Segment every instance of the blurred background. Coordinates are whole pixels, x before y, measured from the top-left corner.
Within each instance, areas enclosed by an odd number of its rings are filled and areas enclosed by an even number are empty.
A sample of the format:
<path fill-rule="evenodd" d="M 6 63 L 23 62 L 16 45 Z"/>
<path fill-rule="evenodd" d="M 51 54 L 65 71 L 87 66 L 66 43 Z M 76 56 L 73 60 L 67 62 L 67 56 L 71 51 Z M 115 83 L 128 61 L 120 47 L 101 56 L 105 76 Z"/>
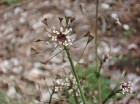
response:
<path fill-rule="evenodd" d="M 46 65 L 39 63 L 43 61 L 49 60 L 51 55 L 46 53 L 52 48 L 47 46 L 46 42 L 41 42 L 37 45 L 34 40 L 47 38 L 47 33 L 44 29 L 44 24 L 40 22 L 45 18 L 49 19 L 48 20 L 48 24 L 52 27 L 58 27 L 59 25 L 58 17 L 71 16 L 75 18 L 73 25 L 75 32 L 78 37 L 83 36 L 89 30 L 93 36 L 95 33 L 95 6 L 96 0 L 0 0 L 0 93 L 0 101 L 8 97 L 8 98 L 12 104 L 39 104 L 38 99 L 41 99 L 41 95 L 39 93 L 37 83 L 41 86 L 42 97 L 46 100 L 49 98 L 49 94 L 47 90 L 46 85 L 51 86 L 53 82 L 53 78 L 58 74 L 62 75 L 64 67 L 68 67 L 67 69 L 69 72 L 69 62 L 62 62 L 62 54 L 55 57 Z M 103 66 L 103 73 L 110 78 L 117 81 L 120 75 L 122 71 L 126 70 L 125 80 L 129 80 L 133 82 L 137 93 L 135 97 L 127 96 L 121 100 L 114 101 L 114 104 L 140 104 L 140 0 L 99 0 L 99 12 L 98 25 L 99 27 L 98 32 L 98 36 L 100 43 L 98 50 L 100 57 L 110 54 L 111 56 L 110 60 Z M 87 47 L 82 59 L 79 61 L 83 64 L 85 68 L 92 64 L 95 58 L 94 51 L 94 39 Z M 75 49 L 71 49 L 71 53 L 75 59 L 78 59 L 80 54 L 84 47 L 86 43 L 87 39 L 83 39 L 75 45 L 79 48 Z M 35 48 L 34 53 L 39 52 L 36 55 L 31 52 L 31 47 Z M 45 78 L 46 82 L 43 82 Z"/>

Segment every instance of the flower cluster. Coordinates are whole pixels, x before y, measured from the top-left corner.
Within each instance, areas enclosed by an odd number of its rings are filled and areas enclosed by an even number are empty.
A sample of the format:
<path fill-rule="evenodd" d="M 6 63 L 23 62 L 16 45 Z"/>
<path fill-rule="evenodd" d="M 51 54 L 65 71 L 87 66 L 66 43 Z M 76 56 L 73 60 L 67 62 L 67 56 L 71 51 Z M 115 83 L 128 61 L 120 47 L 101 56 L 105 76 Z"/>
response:
<path fill-rule="evenodd" d="M 133 91 L 132 85 L 131 82 L 122 82 L 120 85 L 120 89 L 123 94 L 130 93 L 134 92 Z"/>
<path fill-rule="evenodd" d="M 48 37 L 50 37 L 53 42 L 57 44 L 67 46 L 71 46 L 74 40 L 75 39 L 71 37 L 72 33 L 72 28 L 70 28 L 60 27 L 60 29 L 58 32 L 53 26 L 52 33 L 53 34 L 49 34 Z"/>
<path fill-rule="evenodd" d="M 75 93 L 78 98 L 80 95 L 80 91 L 78 90 L 75 77 L 71 74 L 69 74 L 68 77 L 67 77 L 64 79 L 63 79 L 59 76 L 58 75 L 54 82 L 55 86 L 54 84 L 55 88 L 55 92 L 58 93 L 62 93 L 60 94 L 66 93 L 70 95 L 73 93 Z M 68 92 L 63 92 L 66 91 Z"/>
<path fill-rule="evenodd" d="M 57 28 L 53 27 L 50 29 L 47 28 L 46 30 L 48 33 L 48 35 L 47 35 L 51 41 L 51 44 L 52 43 L 56 46 L 60 45 L 58 46 L 62 47 L 60 46 L 71 46 L 73 43 L 75 39 L 75 35 L 72 33 L 74 33 L 72 28 L 71 28 L 70 24 L 73 22 L 74 18 L 70 17 L 65 17 L 66 23 L 64 24 L 62 24 L 63 18 L 59 18 L 60 23 L 60 27 L 56 29 Z M 47 27 L 48 25 L 46 17 L 43 21 L 42 19 L 42 23 L 44 23 Z M 46 43 L 49 44 L 50 42 L 47 41 Z"/>

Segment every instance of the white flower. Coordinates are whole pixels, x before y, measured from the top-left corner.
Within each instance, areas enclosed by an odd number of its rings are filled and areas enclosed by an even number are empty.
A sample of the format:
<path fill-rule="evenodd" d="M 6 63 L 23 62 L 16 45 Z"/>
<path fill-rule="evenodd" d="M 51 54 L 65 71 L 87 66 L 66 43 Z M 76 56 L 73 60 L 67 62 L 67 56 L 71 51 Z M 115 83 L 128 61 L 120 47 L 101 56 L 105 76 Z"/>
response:
<path fill-rule="evenodd" d="M 120 85 L 120 89 L 123 94 L 130 93 L 134 92 L 133 91 L 132 85 L 131 82 L 122 82 Z"/>
<path fill-rule="evenodd" d="M 60 32 L 63 32 L 63 28 L 61 26 L 60 28 Z"/>
<path fill-rule="evenodd" d="M 111 16 L 113 19 L 118 18 L 118 14 L 116 13 L 112 13 Z"/>
<path fill-rule="evenodd" d="M 119 19 L 118 16 L 118 14 L 116 13 L 112 13 L 111 15 L 112 19 L 114 19 L 116 23 L 116 24 L 121 25 L 122 25 L 122 24 Z"/>
<path fill-rule="evenodd" d="M 101 8 L 105 9 L 109 9 L 110 5 L 106 3 L 101 3 Z"/>
<path fill-rule="evenodd" d="M 47 45 L 51 43 L 47 42 L 46 42 Z"/>
<path fill-rule="evenodd" d="M 58 85 L 62 85 L 63 82 L 62 79 L 56 79 L 55 84 Z"/>
<path fill-rule="evenodd" d="M 71 35 L 73 35 L 72 32 L 72 28 L 68 28 L 60 27 L 59 31 L 56 30 L 54 26 L 52 29 L 52 34 L 49 34 L 48 37 L 50 37 L 53 43 L 57 43 L 58 45 L 71 46 L 73 42 L 75 39 L 76 38 L 72 38 Z"/>
<path fill-rule="evenodd" d="M 48 37 L 51 37 L 51 34 L 48 34 Z"/>
<path fill-rule="evenodd" d="M 57 37 L 56 36 L 52 36 L 52 41 L 57 41 Z"/>
<path fill-rule="evenodd" d="M 123 26 L 124 31 L 125 30 L 129 30 L 129 25 L 125 24 Z"/>
<path fill-rule="evenodd" d="M 114 18 L 116 23 L 119 25 L 122 25 L 119 19 L 120 18 Z"/>
<path fill-rule="evenodd" d="M 73 45 L 73 43 L 75 39 L 75 34 L 72 33 L 74 33 L 72 27 L 71 29 L 70 25 L 74 20 L 74 18 L 72 17 L 66 16 L 65 19 L 66 21 L 64 22 L 67 22 L 63 24 L 62 22 L 63 20 L 64 19 L 59 17 L 60 25 L 60 27 L 56 29 L 55 27 L 50 28 L 45 28 L 45 30 L 46 30 L 48 34 L 47 35 L 49 39 L 48 42 L 54 44 L 55 42 L 56 47 L 58 47 L 62 48 L 64 46 L 69 46 Z M 47 27 L 49 27 L 48 23 L 47 22 L 47 18 L 44 19 L 40 22 L 44 23 Z"/>
<path fill-rule="evenodd" d="M 72 28 L 69 28 L 69 31 L 72 32 Z"/>

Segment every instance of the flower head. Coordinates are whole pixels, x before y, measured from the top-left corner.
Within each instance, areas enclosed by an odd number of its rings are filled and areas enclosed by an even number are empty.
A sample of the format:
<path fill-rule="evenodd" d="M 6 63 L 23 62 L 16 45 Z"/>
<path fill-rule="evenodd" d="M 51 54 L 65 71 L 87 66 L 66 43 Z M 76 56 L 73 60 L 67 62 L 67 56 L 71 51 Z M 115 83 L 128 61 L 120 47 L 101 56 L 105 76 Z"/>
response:
<path fill-rule="evenodd" d="M 55 91 L 55 92 L 63 95 L 63 93 L 67 94 L 66 93 L 70 95 L 73 93 L 75 93 L 78 98 L 80 96 L 80 92 L 77 86 L 76 80 L 74 76 L 70 73 L 66 75 L 68 76 L 64 78 L 63 78 L 58 75 L 54 81 Z M 84 80 L 81 80 L 82 83 Z"/>
<path fill-rule="evenodd" d="M 60 27 L 60 29 L 58 32 L 54 27 L 52 30 L 52 34 L 48 36 L 51 38 L 52 42 L 53 42 L 59 45 L 70 46 L 71 46 L 74 40 L 75 39 L 71 37 L 72 33 L 72 28 L 70 28 Z"/>
<path fill-rule="evenodd" d="M 60 26 L 57 30 L 55 27 L 50 28 L 52 29 L 45 30 L 49 33 L 46 35 L 50 38 L 51 42 L 55 44 L 55 45 L 66 46 L 71 46 L 73 43 L 75 39 L 75 37 L 73 33 L 73 29 L 71 28 L 70 24 L 73 20 L 73 18 L 71 17 L 65 17 L 66 21 L 65 25 L 64 23 L 63 25 L 62 22 L 63 18 L 59 18 L 60 22 Z M 46 25 L 48 26 L 46 17 L 42 22 Z"/>
<path fill-rule="evenodd" d="M 46 64 L 57 55 L 62 52 L 63 52 L 63 62 L 65 62 L 64 55 L 65 57 L 64 47 L 67 47 L 69 49 L 71 48 L 68 46 L 72 46 L 73 48 L 77 48 L 73 46 L 74 43 L 79 40 L 86 37 L 87 39 L 88 37 L 87 44 L 94 39 L 94 36 L 91 35 L 89 31 L 84 35 L 79 37 L 75 35 L 75 33 L 72 27 L 73 26 L 72 23 L 74 20 L 74 18 L 73 17 L 65 16 L 65 18 L 61 18 L 59 17 L 60 26 L 58 27 L 53 27 L 49 26 L 47 22 L 47 18 L 43 19 L 44 20 L 40 21 L 46 25 L 45 30 L 47 31 L 47 35 L 46 33 L 47 38 L 45 39 L 37 39 L 35 42 L 45 41 L 50 49 L 52 51 L 48 52 L 53 55 L 50 59 L 44 62 L 42 62 L 40 63 Z M 60 48 L 59 49 L 59 50 L 56 49 Z"/>
<path fill-rule="evenodd" d="M 131 82 L 122 82 L 120 85 L 120 89 L 123 94 L 130 93 L 134 92 L 133 91 L 132 85 Z"/>

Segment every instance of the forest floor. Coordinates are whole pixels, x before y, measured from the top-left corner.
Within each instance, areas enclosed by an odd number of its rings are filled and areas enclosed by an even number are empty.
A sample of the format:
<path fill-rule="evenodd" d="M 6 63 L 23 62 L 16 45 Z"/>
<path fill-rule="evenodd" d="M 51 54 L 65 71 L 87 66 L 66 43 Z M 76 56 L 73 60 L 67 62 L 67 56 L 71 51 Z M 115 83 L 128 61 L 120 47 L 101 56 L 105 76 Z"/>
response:
<path fill-rule="evenodd" d="M 40 62 L 43 62 L 49 59 L 52 55 L 45 53 L 52 48 L 51 47 L 47 47 L 46 43 L 42 42 L 36 45 L 35 40 L 47 38 L 46 37 L 47 32 L 44 29 L 45 25 L 41 22 L 44 18 L 48 18 L 48 23 L 51 27 L 55 26 L 59 26 L 58 17 L 71 16 L 75 18 L 73 26 L 75 30 L 76 36 L 83 36 L 89 30 L 94 37 L 95 33 L 95 2 L 92 2 L 92 0 L 29 0 L 24 0 L 20 2 L 10 5 L 0 1 L 0 89 L 5 90 L 6 95 L 12 99 L 23 99 L 27 102 L 29 101 L 31 96 L 35 96 L 36 99 L 40 99 L 40 95 L 38 92 L 37 87 L 38 83 L 41 87 L 42 96 L 46 101 L 49 95 L 45 85 L 52 86 L 54 77 L 58 74 L 63 74 L 63 67 L 69 67 L 69 63 L 62 61 L 61 54 L 55 57 L 46 65 L 41 64 Z M 106 63 L 103 67 L 105 75 L 110 77 L 116 81 L 124 69 L 126 72 L 125 80 L 133 81 L 137 94 L 133 99 L 133 96 L 126 96 L 123 100 L 119 100 L 114 104 L 139 104 L 140 98 L 140 4 L 139 0 L 104 0 L 107 2 L 100 2 L 99 9 L 98 36 L 99 40 L 104 40 L 99 46 L 98 52 L 101 57 L 110 53 L 112 57 L 107 64 Z M 82 64 L 87 65 L 92 64 L 95 58 L 94 51 L 94 39 L 87 47 L 85 52 L 81 61 Z M 84 40 L 79 41 L 77 45 L 80 48 L 71 50 L 73 57 L 77 59 L 81 51 L 86 43 L 86 39 L 82 39 Z M 31 53 L 31 47 L 37 50 L 40 54 L 35 55 Z M 119 18 L 121 25 L 116 23 L 115 17 Z M 82 42 L 83 46 L 80 45 Z M 46 84 L 44 81 L 45 78 Z M 108 42 L 110 45 L 109 47 Z"/>

